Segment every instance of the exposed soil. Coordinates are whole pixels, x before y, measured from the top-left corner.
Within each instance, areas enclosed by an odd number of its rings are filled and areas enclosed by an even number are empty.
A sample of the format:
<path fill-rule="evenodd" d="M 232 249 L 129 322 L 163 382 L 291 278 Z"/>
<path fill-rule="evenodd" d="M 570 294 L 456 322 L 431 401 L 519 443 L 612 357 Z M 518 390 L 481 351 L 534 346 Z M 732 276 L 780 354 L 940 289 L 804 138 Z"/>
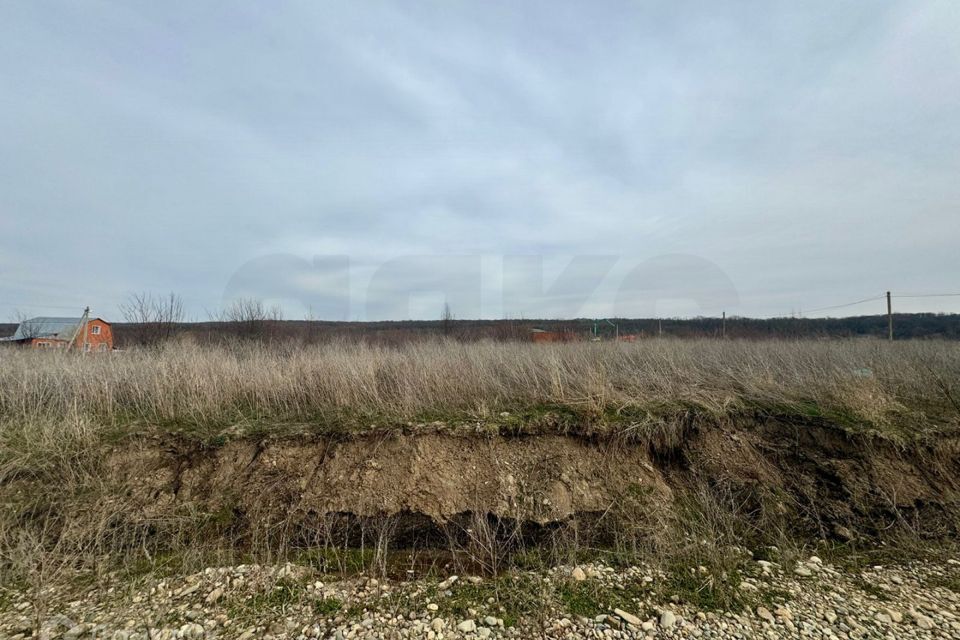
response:
<path fill-rule="evenodd" d="M 633 509 L 629 515 L 656 528 L 675 515 L 687 496 L 704 490 L 762 527 L 765 522 L 785 523 L 794 531 L 817 538 L 876 537 L 899 526 L 922 536 L 950 537 L 957 533 L 960 510 L 960 441 L 954 436 L 906 445 L 851 433 L 826 424 L 800 424 L 768 419 L 737 423 L 693 424 L 658 441 L 617 439 L 598 440 L 558 435 L 509 436 L 443 433 L 398 433 L 341 438 L 305 437 L 271 440 L 240 440 L 209 448 L 181 440 L 141 440 L 114 450 L 106 461 L 111 486 L 125 487 L 132 511 L 126 518 L 156 523 L 176 513 L 207 513 L 217 532 L 241 541 L 256 538 L 307 543 L 319 535 L 349 536 L 352 524 L 390 521 L 392 540 L 431 539 L 453 528 L 467 529 L 471 516 L 481 515 L 493 521 L 519 523 L 528 535 L 572 522 L 602 524 L 624 515 L 624 504 Z M 592 534 L 601 535 L 607 528 L 593 527 Z"/>

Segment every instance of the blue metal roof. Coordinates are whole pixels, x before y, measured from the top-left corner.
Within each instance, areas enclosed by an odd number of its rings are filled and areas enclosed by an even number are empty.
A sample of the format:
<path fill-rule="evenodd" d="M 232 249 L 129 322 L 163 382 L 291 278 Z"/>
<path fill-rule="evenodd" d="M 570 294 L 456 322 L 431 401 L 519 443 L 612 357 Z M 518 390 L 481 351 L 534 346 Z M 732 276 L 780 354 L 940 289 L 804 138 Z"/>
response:
<path fill-rule="evenodd" d="M 26 320 L 19 325 L 14 335 L 0 340 L 7 341 L 15 341 L 33 338 L 52 338 L 62 340 L 69 340 L 73 337 L 83 317 L 72 318 L 64 317 L 37 317 Z"/>

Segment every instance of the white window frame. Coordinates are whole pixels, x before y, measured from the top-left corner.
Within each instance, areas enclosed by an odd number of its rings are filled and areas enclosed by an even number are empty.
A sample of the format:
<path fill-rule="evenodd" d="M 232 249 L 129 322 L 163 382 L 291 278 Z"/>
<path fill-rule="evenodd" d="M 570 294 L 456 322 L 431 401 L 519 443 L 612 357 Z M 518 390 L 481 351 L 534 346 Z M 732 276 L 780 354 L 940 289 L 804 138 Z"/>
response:
<path fill-rule="evenodd" d="M 101 331 L 101 327 L 98 325 L 94 325 L 92 326 L 91 327 L 91 335 L 100 335 Z"/>

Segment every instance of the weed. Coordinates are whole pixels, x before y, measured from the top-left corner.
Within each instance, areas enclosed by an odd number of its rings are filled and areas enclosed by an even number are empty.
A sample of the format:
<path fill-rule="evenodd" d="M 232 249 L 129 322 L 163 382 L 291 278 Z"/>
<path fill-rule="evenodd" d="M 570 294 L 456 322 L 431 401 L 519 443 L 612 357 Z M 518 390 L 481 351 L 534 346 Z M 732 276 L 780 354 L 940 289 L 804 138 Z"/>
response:
<path fill-rule="evenodd" d="M 281 615 L 288 609 L 303 602 L 306 596 L 306 591 L 303 585 L 293 581 L 281 580 L 266 590 L 243 599 L 235 600 L 227 607 L 232 618 L 247 620 L 254 620 L 269 619 Z"/>
<path fill-rule="evenodd" d="M 332 597 L 328 598 L 324 598 L 314 601 L 312 606 L 314 613 L 323 616 L 329 616 L 335 614 L 343 608 L 343 603 L 339 599 Z"/>

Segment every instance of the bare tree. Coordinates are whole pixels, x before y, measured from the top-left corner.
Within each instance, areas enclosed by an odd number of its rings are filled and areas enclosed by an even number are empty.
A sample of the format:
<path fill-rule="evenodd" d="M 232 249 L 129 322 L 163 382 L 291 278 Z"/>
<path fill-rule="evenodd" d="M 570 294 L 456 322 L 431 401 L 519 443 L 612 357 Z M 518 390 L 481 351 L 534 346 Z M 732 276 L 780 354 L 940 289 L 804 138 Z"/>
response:
<path fill-rule="evenodd" d="M 254 298 L 238 298 L 212 317 L 217 321 L 236 324 L 241 336 L 249 338 L 260 339 L 266 337 L 271 326 L 283 319 L 281 308 L 277 304 L 267 308 L 261 300 Z"/>
<path fill-rule="evenodd" d="M 17 324 L 21 336 L 28 339 L 40 336 L 41 324 L 29 322 L 30 318 L 25 312 L 17 309 L 10 316 L 11 321 Z"/>
<path fill-rule="evenodd" d="M 450 335 L 453 329 L 454 316 L 451 310 L 449 303 L 445 301 L 441 317 L 441 329 L 444 335 Z"/>
<path fill-rule="evenodd" d="M 172 292 L 165 296 L 161 296 L 150 293 L 134 293 L 129 295 L 124 303 L 120 304 L 120 310 L 126 322 L 135 325 L 134 332 L 136 342 L 140 344 L 157 344 L 171 338 L 176 332 L 177 324 L 182 323 L 184 319 L 183 303 L 181 297 Z"/>

